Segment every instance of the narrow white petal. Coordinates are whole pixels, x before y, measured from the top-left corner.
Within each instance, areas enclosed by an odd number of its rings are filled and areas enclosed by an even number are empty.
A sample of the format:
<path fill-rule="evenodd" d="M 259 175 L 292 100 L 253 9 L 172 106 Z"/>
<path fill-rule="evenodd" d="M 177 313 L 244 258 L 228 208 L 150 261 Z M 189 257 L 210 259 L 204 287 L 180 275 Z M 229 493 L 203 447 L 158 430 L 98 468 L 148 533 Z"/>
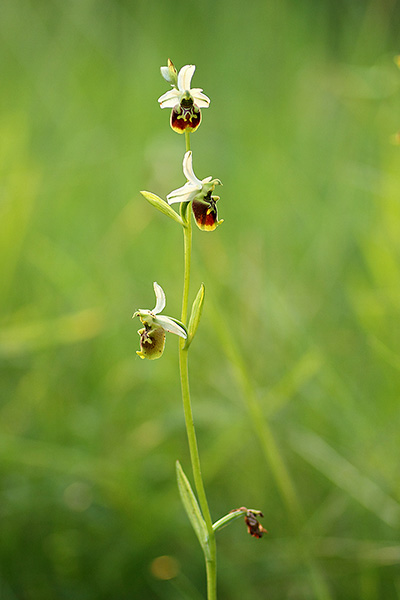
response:
<path fill-rule="evenodd" d="M 187 334 L 183 327 L 179 325 L 172 319 L 166 316 L 161 315 L 154 318 L 154 323 L 161 326 L 165 330 L 168 332 L 173 333 L 185 339 L 187 338 Z"/>
<path fill-rule="evenodd" d="M 198 193 L 201 187 L 195 186 L 188 182 L 183 186 L 173 191 L 167 195 L 167 200 L 170 205 L 177 202 L 190 202 Z"/>
<path fill-rule="evenodd" d="M 210 103 L 209 101 L 205 101 L 201 99 L 195 98 L 194 96 L 194 104 L 200 108 L 208 108 Z"/>
<path fill-rule="evenodd" d="M 175 99 L 170 99 L 166 101 L 160 103 L 160 107 L 161 109 L 168 108 L 173 109 L 178 103 L 179 105 L 179 100 Z"/>
<path fill-rule="evenodd" d="M 178 87 L 181 92 L 190 90 L 191 79 L 192 79 L 195 69 L 195 65 L 184 65 L 180 70 L 178 76 Z"/>
<path fill-rule="evenodd" d="M 207 183 L 208 183 L 212 180 L 212 176 L 209 176 L 207 177 L 202 180 L 202 184 Z"/>
<path fill-rule="evenodd" d="M 202 89 L 198 88 L 195 88 L 190 90 L 190 92 L 193 98 L 195 104 L 200 108 L 207 108 L 209 105 L 211 101 L 203 92 L 202 94 Z"/>
<path fill-rule="evenodd" d="M 176 197 L 170 198 L 168 200 L 168 204 L 171 205 L 175 203 L 187 202 L 191 200 L 187 197 L 183 196 L 178 196 L 180 197 Z"/>
<path fill-rule="evenodd" d="M 171 89 L 162 95 L 158 98 L 158 102 L 162 102 L 166 101 L 171 98 L 176 98 L 174 97 L 179 96 L 179 94 L 178 90 L 174 89 Z"/>
<path fill-rule="evenodd" d="M 158 98 L 158 102 L 160 103 L 160 107 L 163 108 L 173 108 L 177 103 L 178 105 L 180 97 L 180 93 L 178 90 L 174 89 L 167 92 Z"/>
<path fill-rule="evenodd" d="M 183 161 L 183 172 L 187 180 L 194 186 L 199 190 L 200 190 L 202 186 L 202 182 L 198 179 L 194 173 L 193 169 L 192 160 L 192 153 L 193 152 L 189 151 L 185 153 Z"/>
<path fill-rule="evenodd" d="M 191 193 L 183 194 L 179 196 L 170 197 L 168 200 L 168 204 L 171 205 L 175 203 L 190 202 L 194 198 L 197 193 L 196 191 L 196 194 Z"/>
<path fill-rule="evenodd" d="M 153 285 L 156 298 L 156 305 L 153 311 L 152 310 L 153 314 L 157 314 L 161 312 L 164 308 L 166 304 L 166 301 L 165 294 L 161 286 L 156 282 L 154 282 Z"/>

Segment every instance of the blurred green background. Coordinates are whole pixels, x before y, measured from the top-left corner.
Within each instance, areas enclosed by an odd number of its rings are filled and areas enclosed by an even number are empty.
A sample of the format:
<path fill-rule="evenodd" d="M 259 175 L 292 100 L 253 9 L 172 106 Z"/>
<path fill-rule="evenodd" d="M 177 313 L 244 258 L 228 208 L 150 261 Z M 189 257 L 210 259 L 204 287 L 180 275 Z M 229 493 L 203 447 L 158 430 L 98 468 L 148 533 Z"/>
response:
<path fill-rule="evenodd" d="M 259 541 L 250 537 L 239 520 L 218 534 L 219 599 L 400 599 L 399 375 L 400 365 L 400 149 L 391 140 L 400 127 L 400 72 L 392 59 L 399 53 L 400 5 L 394 1 L 261 0 L 238 5 L 225 0 L 198 2 L 147 0 L 2 0 L 0 11 L 0 312 L 0 600 L 204 599 L 204 567 L 200 548 L 180 503 L 175 480 L 175 459 L 191 474 L 179 389 L 176 337 L 169 336 L 162 361 L 142 361 L 136 356 L 139 322 L 130 319 L 137 307 L 153 307 L 152 281 L 157 280 L 167 292 L 167 315 L 179 316 L 182 278 L 182 236 L 178 226 L 150 207 L 137 191 L 144 188 L 163 196 L 184 183 L 181 166 L 185 140 L 169 128 L 169 110 L 159 110 L 156 98 L 169 89 L 158 70 L 170 56 L 178 67 L 191 62 L 198 66 L 192 83 L 213 99 L 192 142 L 197 176 L 221 178 L 219 216 L 226 221 L 215 233 L 194 232 L 192 299 L 202 280 L 206 286 L 206 305 L 190 358 L 192 394 L 205 482 L 214 519 L 241 505 L 263 509 L 269 534 Z"/>

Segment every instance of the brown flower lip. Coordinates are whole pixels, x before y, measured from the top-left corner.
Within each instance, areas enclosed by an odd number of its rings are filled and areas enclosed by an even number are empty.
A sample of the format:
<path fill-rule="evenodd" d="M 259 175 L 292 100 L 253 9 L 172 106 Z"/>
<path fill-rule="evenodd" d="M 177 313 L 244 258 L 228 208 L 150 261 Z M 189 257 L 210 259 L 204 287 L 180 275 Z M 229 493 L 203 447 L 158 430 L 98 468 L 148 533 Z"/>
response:
<path fill-rule="evenodd" d="M 201 112 L 198 106 L 194 103 L 192 98 L 183 98 L 180 103 L 175 106 L 171 111 L 170 124 L 173 130 L 178 133 L 183 133 L 187 130 L 192 133 L 196 131 L 200 125 L 201 121 Z"/>
<path fill-rule="evenodd" d="M 152 360 L 160 358 L 163 353 L 165 345 L 165 330 L 161 327 L 150 327 L 147 324 L 146 326 L 138 331 L 140 337 L 140 346 L 141 350 L 136 353 L 142 358 L 146 358 Z"/>
<path fill-rule="evenodd" d="M 222 222 L 218 220 L 218 216 L 216 203 L 219 198 L 218 196 L 212 196 L 210 191 L 201 199 L 195 198 L 192 202 L 192 208 L 197 226 L 202 230 L 207 231 L 214 231 L 218 225 Z"/>

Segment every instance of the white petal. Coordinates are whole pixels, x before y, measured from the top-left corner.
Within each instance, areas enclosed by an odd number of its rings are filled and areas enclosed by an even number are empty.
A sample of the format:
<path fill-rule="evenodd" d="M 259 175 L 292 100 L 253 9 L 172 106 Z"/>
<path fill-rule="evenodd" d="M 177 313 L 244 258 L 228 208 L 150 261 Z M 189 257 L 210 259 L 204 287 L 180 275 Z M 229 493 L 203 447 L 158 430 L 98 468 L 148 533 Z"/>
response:
<path fill-rule="evenodd" d="M 161 315 L 154 318 L 154 323 L 161 326 L 165 330 L 168 332 L 173 333 L 185 339 L 187 338 L 187 334 L 184 328 L 179 325 L 172 319 L 166 316 Z"/>
<path fill-rule="evenodd" d="M 180 95 L 181 95 L 179 91 L 175 89 L 174 89 L 167 92 L 158 98 L 158 102 L 160 103 L 160 107 L 163 108 L 174 108 L 175 105 L 179 103 Z"/>
<path fill-rule="evenodd" d="M 175 203 L 189 202 L 197 195 L 197 191 L 194 195 L 192 193 L 184 194 L 177 196 L 170 197 L 168 200 L 168 204 L 171 205 Z"/>
<path fill-rule="evenodd" d="M 202 94 L 202 89 L 198 88 L 195 88 L 190 90 L 191 95 L 193 98 L 195 104 L 200 108 L 207 108 L 209 105 L 211 101 L 203 92 Z"/>
<path fill-rule="evenodd" d="M 207 101 L 194 97 L 194 104 L 200 108 L 208 108 L 210 103 L 209 99 L 208 101 Z"/>
<path fill-rule="evenodd" d="M 179 105 L 179 100 L 170 98 L 172 99 L 170 99 L 168 100 L 160 103 L 160 107 L 161 109 L 168 108 L 173 109 L 178 103 Z"/>
<path fill-rule="evenodd" d="M 156 305 L 153 311 L 152 310 L 153 314 L 157 314 L 161 312 L 164 308 L 166 304 L 166 301 L 165 294 L 161 286 L 156 282 L 153 283 L 154 290 L 156 297 Z"/>
<path fill-rule="evenodd" d="M 192 153 L 193 152 L 189 151 L 185 153 L 183 161 L 183 171 L 186 178 L 192 185 L 197 187 L 198 190 L 200 190 L 202 186 L 202 182 L 196 177 L 193 170 L 192 161 Z"/>
<path fill-rule="evenodd" d="M 161 74 L 163 77 L 168 83 L 172 83 L 172 79 L 171 79 L 168 66 L 163 66 L 161 67 L 160 68 Z"/>
<path fill-rule="evenodd" d="M 209 176 L 207 177 L 202 180 L 202 184 L 207 183 L 208 183 L 212 180 L 212 176 Z"/>
<path fill-rule="evenodd" d="M 188 181 L 184 186 L 173 191 L 167 195 L 167 200 L 170 205 L 174 203 L 181 202 L 189 202 L 198 194 L 202 187 L 195 186 Z"/>
<path fill-rule="evenodd" d="M 181 92 L 190 90 L 191 79 L 192 79 L 195 69 L 195 65 L 184 65 L 180 70 L 178 76 L 178 87 Z"/>

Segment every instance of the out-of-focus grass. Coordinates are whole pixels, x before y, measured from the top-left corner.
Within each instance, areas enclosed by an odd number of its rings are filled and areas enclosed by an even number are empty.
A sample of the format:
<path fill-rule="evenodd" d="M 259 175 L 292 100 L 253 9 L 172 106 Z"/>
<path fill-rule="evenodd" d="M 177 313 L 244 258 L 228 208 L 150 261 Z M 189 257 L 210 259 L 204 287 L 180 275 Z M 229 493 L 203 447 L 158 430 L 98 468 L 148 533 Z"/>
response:
<path fill-rule="evenodd" d="M 193 294 L 203 280 L 208 291 L 201 326 L 191 351 L 192 392 L 205 480 L 214 519 L 242 504 L 263 509 L 269 535 L 253 541 L 238 522 L 218 534 L 220 599 L 297 598 L 398 598 L 400 593 L 399 558 L 399 410 L 400 200 L 399 149 L 389 141 L 399 127 L 400 71 L 396 68 L 398 3 L 256 2 L 238 8 L 225 1 L 194 3 L 4 0 L 1 7 L 0 174 L 0 429 L 0 591 L 3 599 L 102 598 L 199 598 L 205 593 L 201 553 L 180 504 L 174 477 L 175 458 L 189 465 L 179 393 L 175 339 L 168 339 L 164 359 L 151 364 L 136 358 L 138 324 L 129 320 L 135 308 L 153 303 L 152 281 L 157 280 L 167 292 L 168 314 L 179 314 L 182 243 L 180 229 L 146 204 L 137 191 L 148 188 L 162 196 L 183 183 L 180 164 L 185 143 L 168 128 L 168 111 L 159 111 L 156 100 L 166 89 L 157 69 L 170 56 L 177 65 L 196 63 L 195 81 L 213 100 L 193 141 L 196 174 L 222 178 L 220 214 L 226 221 L 213 235 L 194 231 Z M 174 569 L 160 574 L 153 561 L 162 554 L 175 558 Z"/>

